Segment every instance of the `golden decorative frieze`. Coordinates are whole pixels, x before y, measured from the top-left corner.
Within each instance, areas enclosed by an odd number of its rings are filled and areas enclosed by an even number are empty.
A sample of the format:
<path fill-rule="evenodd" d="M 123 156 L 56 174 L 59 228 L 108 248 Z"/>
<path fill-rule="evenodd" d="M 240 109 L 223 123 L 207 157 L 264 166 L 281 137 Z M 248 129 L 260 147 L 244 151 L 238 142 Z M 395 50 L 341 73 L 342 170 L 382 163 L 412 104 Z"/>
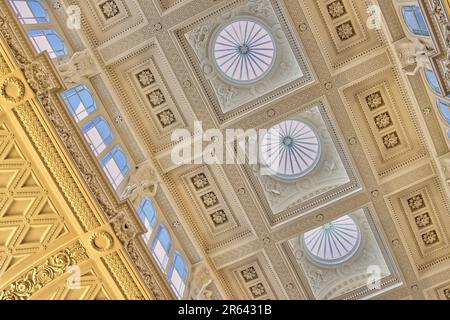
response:
<path fill-rule="evenodd" d="M 85 249 L 78 240 L 77 241 L 65 249 L 48 258 L 45 262 L 35 267 L 29 271 L 23 276 L 11 284 L 7 289 L 0 292 L 0 300 L 28 300 L 32 295 L 46 286 L 51 282 L 65 273 L 70 266 L 75 266 L 88 259 Z"/>
<path fill-rule="evenodd" d="M 1 83 L 0 88 L 0 96 L 5 100 L 8 102 L 12 103 L 16 103 L 20 102 L 24 98 L 25 92 L 25 87 L 21 80 L 17 78 L 13 77 L 11 77 L 6 79 Z"/>
<path fill-rule="evenodd" d="M 109 250 L 113 247 L 114 243 L 114 239 L 113 238 L 109 233 L 105 231 L 101 231 L 92 235 L 89 240 L 92 247 L 97 251 L 101 252 L 105 252 Z"/>
<path fill-rule="evenodd" d="M 53 90 L 61 86 L 60 81 L 53 68 L 50 59 L 45 55 L 34 56 L 32 49 L 16 30 L 17 26 L 12 20 L 10 24 L 5 17 L 0 16 L 0 34 L 2 57 L 0 64 L 2 72 L 10 72 L 12 64 L 21 74 L 16 80 L 22 77 L 27 80 L 22 82 L 23 87 L 12 77 L 0 83 L 0 93 L 4 92 L 4 99 L 12 105 L 12 112 L 7 115 L 20 125 L 45 165 L 44 170 L 50 174 L 81 227 L 84 233 L 97 229 L 124 211 L 131 215 L 131 208 L 112 201 L 115 197 L 112 190 L 106 190 L 107 182 L 103 175 L 90 165 L 87 157 L 89 153 L 76 137 L 72 122 L 68 125 L 67 115 L 63 115 L 65 107 L 54 95 Z M 123 264 L 119 267 L 109 265 L 118 261 L 105 258 L 103 262 L 108 270 L 119 271 L 122 276 L 114 277 L 115 285 L 121 288 L 125 297 L 133 299 L 142 299 L 146 297 L 155 297 L 164 298 L 170 296 L 169 288 L 160 289 L 167 286 L 162 279 L 152 276 L 157 272 L 154 266 L 150 266 L 142 262 L 138 269 L 142 279 L 129 276 L 132 264 Z M 98 232 L 88 238 L 93 250 L 100 252 L 106 252 L 113 249 L 114 244 L 117 239 L 115 235 Z M 93 205 L 74 174 L 77 170 L 89 188 L 91 194 L 98 204 L 98 208 Z M 127 243 L 127 247 L 122 249 L 132 253 L 136 250 L 133 243 Z M 55 142 L 55 132 L 66 149 L 61 149 Z M 141 282 L 146 284 L 151 283 L 150 287 L 145 290 L 136 284 Z M 9 66 L 7 58 L 8 55 L 13 60 Z M 33 289 L 39 290 L 43 286 L 38 286 Z M 151 293 L 143 295 L 146 290 Z M 59 274 L 54 269 L 54 275 Z M 21 291 L 26 287 L 20 286 Z M 35 277 L 31 273 L 28 277 Z M 28 93 L 34 93 L 33 97 Z M 103 213 L 104 217 L 98 216 Z"/>
<path fill-rule="evenodd" d="M 102 258 L 102 261 L 119 284 L 121 289 L 123 293 L 128 299 L 133 300 L 143 300 L 144 297 L 134 282 L 132 277 L 129 273 L 121 258 L 118 253 L 112 253 Z"/>
<path fill-rule="evenodd" d="M 33 142 L 36 148 L 45 162 L 68 199 L 85 231 L 91 230 L 99 227 L 100 223 L 93 213 L 91 209 L 82 195 L 65 164 L 59 156 L 57 151 L 30 104 L 28 103 L 17 107 L 14 111 Z"/>

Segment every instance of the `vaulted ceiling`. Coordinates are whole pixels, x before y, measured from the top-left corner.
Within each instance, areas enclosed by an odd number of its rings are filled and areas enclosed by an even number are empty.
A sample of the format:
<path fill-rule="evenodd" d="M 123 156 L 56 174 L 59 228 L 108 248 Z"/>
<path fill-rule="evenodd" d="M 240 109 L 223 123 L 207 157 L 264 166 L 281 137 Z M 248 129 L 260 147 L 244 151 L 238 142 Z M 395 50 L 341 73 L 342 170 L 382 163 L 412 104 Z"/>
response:
<path fill-rule="evenodd" d="M 436 104 L 436 94 L 430 89 L 422 69 L 433 68 L 442 87 L 441 98 L 448 92 L 447 49 L 438 21 L 449 17 L 443 1 L 385 1 L 347 0 L 281 1 L 265 0 L 45 0 L 55 29 L 64 37 L 68 50 L 67 56 L 52 60 L 46 55 L 35 56 L 25 33 L 31 26 L 20 26 L 7 2 L 0 4 L 1 13 L 9 19 L 8 31 L 32 62 L 36 58 L 53 80 L 45 96 L 35 88 L 26 86 L 26 96 L 9 101 L 4 93 L 0 111 L 0 288 L 6 292 L 29 269 L 40 266 L 31 257 L 45 259 L 72 242 L 85 247 L 82 281 L 90 289 L 81 297 L 64 288 L 64 277 L 51 281 L 51 289 L 31 293 L 27 298 L 174 298 L 165 270 L 159 268 L 142 237 L 147 230 L 134 209 L 141 197 L 130 197 L 126 190 L 151 176 L 159 187 L 151 195 L 161 223 L 167 225 L 175 246 L 187 260 L 189 279 L 184 297 L 226 299 L 450 299 L 450 275 L 449 146 L 446 125 Z M 175 129 L 187 129 L 194 137 L 195 121 L 201 121 L 204 129 L 270 129 L 287 120 L 306 124 L 321 143 L 313 164 L 292 179 L 263 174 L 259 164 L 174 164 L 170 156 L 175 143 L 171 136 Z M 114 191 L 67 110 L 58 93 L 79 83 L 89 86 L 95 94 L 102 116 L 109 121 L 131 164 L 129 177 Z M 234 21 L 260 26 L 271 44 L 262 74 L 252 76 L 223 69 L 217 56 L 221 47 L 216 44 L 227 24 Z M 1 42 L 3 59 L 10 70 L 1 73 L 1 81 L 20 88 L 12 79 L 31 83 L 19 53 L 9 42 L 5 31 Z M 402 6 L 421 7 L 431 35 L 420 40 L 409 32 L 402 18 Z M 81 195 L 73 195 L 45 159 L 53 156 L 44 152 L 61 154 L 70 169 L 63 178 L 79 185 Z M 57 151 L 40 150 L 46 142 L 28 130 L 33 114 L 43 125 Z M 311 237 L 325 237 L 323 248 L 339 250 L 339 255 L 320 254 L 307 244 Z M 76 197 L 77 205 L 92 206 L 99 217 L 94 221 L 84 221 L 70 196 Z M 66 72 L 79 54 L 88 66 L 82 76 Z M 81 28 L 73 28 L 67 22 L 75 5 L 81 12 Z M 416 50 L 420 41 L 427 47 L 427 63 L 419 62 Z M 379 286 L 368 286 L 374 274 L 379 276 Z M 236 55 L 254 51 L 251 47 L 241 47 Z M 350 244 L 333 248 L 333 242 L 346 241 Z M 347 239 L 347 223 L 356 227 Z M 255 59 L 239 66 L 248 71 Z M 51 100 L 52 109 L 43 103 L 45 97 Z"/>

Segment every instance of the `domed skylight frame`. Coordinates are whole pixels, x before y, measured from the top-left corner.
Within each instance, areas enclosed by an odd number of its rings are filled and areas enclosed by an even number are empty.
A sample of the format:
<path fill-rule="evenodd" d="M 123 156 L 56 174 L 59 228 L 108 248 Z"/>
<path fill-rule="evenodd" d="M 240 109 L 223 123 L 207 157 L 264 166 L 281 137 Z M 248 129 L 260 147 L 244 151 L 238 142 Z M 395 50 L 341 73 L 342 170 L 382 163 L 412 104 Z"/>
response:
<path fill-rule="evenodd" d="M 284 180 L 292 180 L 301 178 L 308 174 L 316 168 L 319 162 L 321 155 L 321 144 L 320 139 L 313 127 L 305 122 L 298 120 L 286 120 L 276 125 L 269 129 L 262 139 L 260 147 L 262 164 L 267 171 L 275 176 Z"/>
<path fill-rule="evenodd" d="M 303 242 L 305 250 L 308 256 L 314 261 L 324 265 L 337 265 L 348 261 L 354 257 L 361 245 L 361 232 L 359 226 L 351 216 L 347 215 L 335 220 L 320 227 L 305 233 L 303 236 Z"/>
<path fill-rule="evenodd" d="M 220 75 L 227 80 L 239 84 L 252 84 L 263 78 L 269 74 L 276 60 L 276 51 L 277 51 L 275 39 L 268 26 L 256 19 L 248 17 L 240 17 L 225 24 L 218 29 L 213 38 L 211 46 L 211 56 Z"/>

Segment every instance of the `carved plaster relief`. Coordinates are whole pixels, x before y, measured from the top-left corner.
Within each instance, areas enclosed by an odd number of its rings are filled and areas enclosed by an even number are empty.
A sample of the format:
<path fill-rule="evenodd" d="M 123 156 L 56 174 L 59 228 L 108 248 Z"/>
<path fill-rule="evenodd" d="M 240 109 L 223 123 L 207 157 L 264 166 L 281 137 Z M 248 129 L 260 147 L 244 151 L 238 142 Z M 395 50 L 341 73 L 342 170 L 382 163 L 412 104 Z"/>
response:
<path fill-rule="evenodd" d="M 271 271 L 267 261 L 264 255 L 260 254 L 256 257 L 249 258 L 243 265 L 242 263 L 239 267 L 233 266 L 226 271 L 227 275 L 241 291 L 246 299 L 255 300 L 269 300 L 278 299 L 284 295 L 278 291 L 280 289 L 275 279 L 271 277 Z"/>
<path fill-rule="evenodd" d="M 139 6 L 135 0 L 90 0 L 86 1 L 70 0 L 68 4 L 75 4 L 80 6 L 83 16 L 92 28 L 91 36 L 95 39 L 97 45 L 125 36 L 123 32 L 125 30 L 130 30 L 139 26 L 144 26 L 147 22 Z"/>
<path fill-rule="evenodd" d="M 277 214 L 287 209 L 293 208 L 313 198 L 335 189 L 350 182 L 349 177 L 325 122 L 322 117 L 319 108 L 315 107 L 292 118 L 293 120 L 297 120 L 305 122 L 311 125 L 318 134 L 321 145 L 321 154 L 319 162 L 316 168 L 304 177 L 292 181 L 280 179 L 273 175 L 263 175 L 260 166 L 254 166 L 254 173 L 257 177 L 261 185 L 265 195 L 274 214 Z"/>
<path fill-rule="evenodd" d="M 127 106 L 125 113 L 134 129 L 141 134 L 142 139 L 152 147 L 152 151 L 156 151 L 171 145 L 171 134 L 175 129 L 193 125 L 194 119 L 190 106 L 186 99 L 181 88 L 168 64 L 160 47 L 155 43 L 150 43 L 141 49 L 121 59 L 111 66 L 110 70 L 117 82 L 117 86 L 122 90 L 121 94 Z"/>
<path fill-rule="evenodd" d="M 359 228 L 361 236 L 361 243 L 357 251 L 350 260 L 344 262 L 336 265 L 326 265 L 313 260 L 306 252 L 303 236 L 303 234 L 289 241 L 286 249 L 295 266 L 301 280 L 307 282 L 311 293 L 315 299 L 361 299 L 367 296 L 372 295 L 378 290 L 368 288 L 369 277 L 373 274 L 367 270 L 375 265 L 380 275 L 380 286 L 383 288 L 389 287 L 398 282 L 398 277 L 384 245 L 380 240 L 377 230 L 369 213 L 368 209 L 361 209 L 349 215 L 354 219 Z"/>
<path fill-rule="evenodd" d="M 449 210 L 442 187 L 438 179 L 434 178 L 422 182 L 399 193 L 389 196 L 388 201 L 396 223 L 396 227 L 400 230 L 406 244 L 407 244 L 409 257 L 414 262 L 415 270 L 419 275 L 429 274 L 431 268 L 436 271 L 439 264 L 450 258 L 449 240 L 450 232 Z"/>
<path fill-rule="evenodd" d="M 60 212 L 62 206 L 56 202 L 59 207 L 55 207 L 54 194 L 49 194 L 48 185 L 42 177 L 34 170 L 30 161 L 22 152 L 20 147 L 15 140 L 14 135 L 4 123 L 0 123 L 0 276 L 27 258 L 37 253 L 42 253 L 48 245 L 61 238 L 68 238 L 72 228 Z"/>
<path fill-rule="evenodd" d="M 185 27 L 175 31 L 179 41 L 203 88 L 217 115 L 221 121 L 225 118 L 224 114 L 234 110 L 238 113 L 246 109 L 255 107 L 265 103 L 268 96 L 277 97 L 285 93 L 288 88 L 293 89 L 302 86 L 311 81 L 312 77 L 302 52 L 297 42 L 292 37 L 286 20 L 282 17 L 280 3 L 268 0 L 254 0 L 246 2 L 234 1 L 223 8 L 211 13 L 199 20 L 192 22 Z M 223 77 L 218 70 L 212 51 L 213 41 L 218 30 L 224 25 L 241 17 L 242 18 L 249 17 L 267 27 L 272 33 L 276 48 L 276 56 L 274 64 L 269 74 L 259 80 L 257 84 L 238 84 Z M 225 116 L 232 117 L 231 113 Z"/>
<path fill-rule="evenodd" d="M 361 188 L 350 160 L 341 143 L 341 139 L 336 130 L 333 121 L 328 112 L 324 102 L 318 102 L 304 108 L 304 111 L 289 118 L 305 121 L 314 127 L 320 138 L 322 145 L 321 157 L 316 168 L 306 176 L 292 181 L 280 179 L 272 175 L 262 175 L 259 166 L 247 166 L 246 170 L 248 177 L 254 186 L 260 199 L 266 210 L 267 217 L 272 224 L 277 224 L 310 211 L 323 205 L 331 199 L 341 198 L 353 193 Z M 271 127 L 272 124 L 266 126 Z"/>
<path fill-rule="evenodd" d="M 54 283 L 49 286 L 48 290 L 39 293 L 33 296 L 31 300 L 58 300 L 56 301 L 67 300 L 71 301 L 80 300 L 114 300 L 118 299 L 102 278 L 96 268 L 89 264 L 83 267 L 80 271 L 80 280 L 77 284 L 77 289 L 70 289 L 67 285 L 69 273 L 63 276 Z"/>
<path fill-rule="evenodd" d="M 180 173 L 173 173 L 181 176 L 183 184 L 183 191 L 189 200 L 189 206 L 192 206 L 192 212 L 198 212 L 191 217 L 195 220 L 197 226 L 202 232 L 203 237 L 205 241 L 211 248 L 219 244 L 230 244 L 237 237 L 248 236 L 249 230 L 248 222 L 245 216 L 242 215 L 243 209 L 233 193 L 231 187 L 219 167 L 202 166 L 202 167 L 186 172 Z"/>
<path fill-rule="evenodd" d="M 384 45 L 381 35 L 377 29 L 368 29 L 366 22 L 369 18 L 367 7 L 372 4 L 370 1 L 362 0 L 315 0 L 313 1 L 299 1 L 300 5 L 305 9 L 310 22 L 313 26 L 314 34 L 318 39 L 324 51 L 325 56 L 331 70 L 335 71 L 365 56 Z"/>
<path fill-rule="evenodd" d="M 384 178 L 399 170 L 408 168 L 414 162 L 425 157 L 427 153 L 422 140 L 412 108 L 410 100 L 400 82 L 399 77 L 395 69 L 386 69 L 341 90 L 349 112 L 360 134 L 360 139 L 364 141 L 363 145 L 371 160 L 375 171 L 380 179 Z"/>

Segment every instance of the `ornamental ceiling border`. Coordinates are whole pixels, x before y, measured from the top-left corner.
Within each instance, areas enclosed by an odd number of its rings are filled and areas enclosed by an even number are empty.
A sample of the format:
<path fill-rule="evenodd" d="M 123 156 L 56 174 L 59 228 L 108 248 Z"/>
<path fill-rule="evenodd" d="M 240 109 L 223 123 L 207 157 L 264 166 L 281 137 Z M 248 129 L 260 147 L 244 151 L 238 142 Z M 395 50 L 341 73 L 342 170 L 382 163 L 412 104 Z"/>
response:
<path fill-rule="evenodd" d="M 22 70 L 31 88 L 35 93 L 46 115 L 71 157 L 104 214 L 106 219 L 110 221 L 125 250 L 135 265 L 138 272 L 149 290 L 156 299 L 162 299 L 173 296 L 165 281 L 159 275 L 154 266 L 146 264 L 133 243 L 133 239 L 139 235 L 129 217 L 133 215 L 130 205 L 126 203 L 121 205 L 117 201 L 116 196 L 110 191 L 97 185 L 103 186 L 107 185 L 103 175 L 96 174 L 94 169 L 88 168 L 86 164 L 95 162 L 87 156 L 88 152 L 74 137 L 79 135 L 74 133 L 73 124 L 58 111 L 66 108 L 55 108 L 55 105 L 61 103 L 54 96 L 54 91 L 59 85 L 59 79 L 54 77 L 55 72 L 47 56 L 40 55 L 35 59 L 18 26 L 7 17 L 9 12 L 4 3 L 0 5 L 0 33 L 19 66 Z M 78 198 L 83 200 L 74 201 L 76 194 L 82 194 L 69 172 L 38 117 L 30 105 L 24 104 L 15 111 L 25 130 L 52 174 L 55 181 L 77 212 L 85 212 L 86 216 L 79 220 L 86 220 L 82 226 L 85 231 L 90 231 L 101 225 L 97 222 L 90 220 L 94 219 L 93 211 L 81 209 L 75 205 L 78 201 L 82 207 L 89 207 L 82 196 Z M 135 231 L 124 235 L 123 225 L 127 225 L 126 229 Z M 65 181 L 73 181 L 71 186 Z"/>
<path fill-rule="evenodd" d="M 155 38 L 153 38 L 144 45 L 135 49 L 117 61 L 109 65 L 102 65 L 102 68 L 107 78 L 118 92 L 118 96 L 125 107 L 131 108 L 131 105 L 127 96 L 121 89 L 120 85 L 118 85 L 120 81 L 117 76 L 116 72 L 113 67 L 117 65 L 127 57 L 133 56 L 140 53 L 143 50 L 156 45 Z M 158 167 L 158 172 L 162 177 L 162 184 L 166 185 L 168 189 L 168 193 L 171 194 L 178 208 L 183 208 L 185 207 L 176 200 L 178 193 L 175 189 L 171 189 L 172 181 L 168 179 Z M 214 273 L 228 296 L 232 297 L 233 295 L 225 279 L 219 271 Z M 144 139 L 143 144 L 145 151 L 151 155 L 155 152 L 155 146 L 150 139 Z M 133 241 L 124 242 L 132 257 L 136 257 L 135 253 L 140 251 L 134 244 L 133 246 Z M 92 29 L 86 19 L 82 17 L 82 30 L 89 35 L 92 35 Z M 203 249 L 202 247 L 203 255 L 208 261 L 211 270 L 215 270 L 211 267 L 213 263 L 204 247 Z M 89 36 L 87 38 L 89 45 L 95 47 L 96 45 L 95 37 Z M 103 61 L 103 60 L 97 49 L 93 51 L 93 53 L 98 61 Z M 146 136 L 145 130 L 143 131 L 137 130 L 139 137 Z M 183 245 L 194 248 L 192 241 L 189 241 Z M 146 279 L 151 278 L 142 270 L 141 275 Z M 200 243 L 202 243 L 201 237 L 196 233 L 196 240 Z M 143 259 L 139 259 L 137 265 L 144 264 Z M 159 273 L 153 268 L 154 273 L 150 272 L 150 276 Z M 181 229 L 176 231 L 186 233 L 186 232 L 181 225 Z M 184 218 L 189 215 L 185 212 L 181 214 Z M 73 0 L 69 0 L 68 3 L 72 4 L 77 2 Z M 133 121 L 133 129 L 136 130 L 136 123 Z"/>
<path fill-rule="evenodd" d="M 432 34 L 436 36 L 432 38 L 437 50 L 434 53 L 430 58 L 440 83 L 441 83 L 444 90 L 443 95 L 444 96 L 450 95 L 450 39 L 449 41 L 450 33 L 450 19 L 444 4 L 443 4 L 441 0 L 419 0 L 420 6 L 425 14 L 429 26 L 432 30 Z"/>
<path fill-rule="evenodd" d="M 34 267 L 20 276 L 1 292 L 0 290 L 0 300 L 26 300 L 43 288 L 45 288 L 51 281 L 65 273 L 69 268 L 85 261 L 89 258 L 85 249 L 79 240 L 76 240 L 64 248 L 64 249 L 54 253 L 49 257 L 39 263 Z"/>
<path fill-rule="evenodd" d="M 158 146 L 154 144 L 146 128 L 141 125 L 139 117 L 133 116 L 134 110 L 133 105 L 129 99 L 127 93 L 123 91 L 119 77 L 117 73 L 116 67 L 129 59 L 136 57 L 142 54 L 147 50 L 158 48 L 157 42 L 156 44 L 153 39 L 140 48 L 119 59 L 112 64 L 104 67 L 105 73 L 115 88 L 118 95 L 125 108 L 124 107 L 124 112 L 132 124 L 134 130 L 141 138 L 144 152 L 151 155 L 155 152 L 169 148 L 173 143 Z M 186 240 L 183 244 L 192 261 L 194 262 L 198 259 L 199 255 L 196 251 L 195 247 L 189 239 L 188 234 L 182 224 L 176 231 L 179 237 Z M 172 220 L 172 226 L 178 222 L 178 218 L 168 202 L 166 195 L 162 193 L 158 193 L 159 199 L 164 200 L 166 208 L 165 213 L 168 220 Z"/>

